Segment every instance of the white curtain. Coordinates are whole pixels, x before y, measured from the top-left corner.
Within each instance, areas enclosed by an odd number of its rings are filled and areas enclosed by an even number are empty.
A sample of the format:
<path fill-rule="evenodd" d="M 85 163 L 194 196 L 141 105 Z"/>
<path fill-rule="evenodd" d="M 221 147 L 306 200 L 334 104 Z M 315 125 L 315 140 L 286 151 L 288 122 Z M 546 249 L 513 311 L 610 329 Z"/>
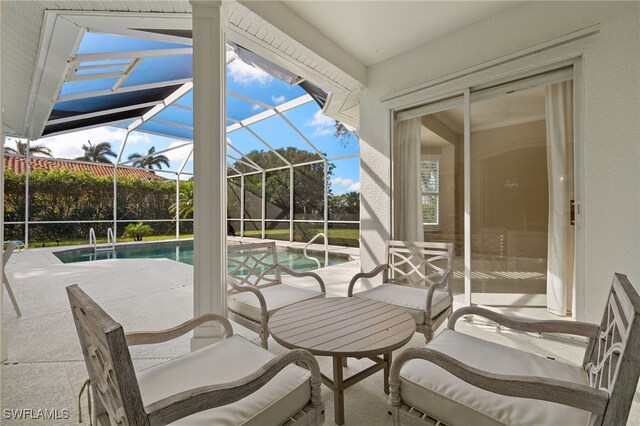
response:
<path fill-rule="evenodd" d="M 565 315 L 572 310 L 574 279 L 573 273 L 574 257 L 574 227 L 570 225 L 570 202 L 573 198 L 573 81 L 567 81 L 546 86 L 546 126 L 547 160 L 549 192 L 548 252 L 547 263 L 547 307 L 550 312 L 559 315 Z"/>
<path fill-rule="evenodd" d="M 398 240 L 415 241 L 424 241 L 421 194 L 421 122 L 419 118 L 409 119 L 410 120 L 396 121 L 395 126 L 393 146 L 394 194 L 394 238 Z"/>

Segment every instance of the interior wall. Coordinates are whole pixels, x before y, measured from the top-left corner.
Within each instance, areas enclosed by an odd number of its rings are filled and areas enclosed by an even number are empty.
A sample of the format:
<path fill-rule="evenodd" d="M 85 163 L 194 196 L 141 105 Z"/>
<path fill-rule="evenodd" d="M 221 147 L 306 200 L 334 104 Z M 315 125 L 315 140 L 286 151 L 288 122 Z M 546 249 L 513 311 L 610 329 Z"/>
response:
<path fill-rule="evenodd" d="M 484 230 L 504 227 L 507 234 L 507 256 L 547 259 L 547 247 L 548 211 L 549 212 L 546 142 L 546 125 L 544 120 L 472 132 L 471 133 L 471 214 L 472 245 L 480 240 L 477 236 Z M 518 190 L 510 191 L 501 188 L 507 177 L 514 178 L 518 181 L 510 183 L 518 186 Z M 472 252 L 477 252 L 478 248 L 472 248 Z"/>
<path fill-rule="evenodd" d="M 577 247 L 577 253 L 582 253 L 582 269 L 575 272 L 578 278 L 576 315 L 579 320 L 598 321 L 602 314 L 604 303 L 614 272 L 626 273 L 636 288 L 640 288 L 640 191 L 637 184 L 640 180 L 638 161 L 640 157 L 640 66 L 640 2 L 532 2 L 518 5 L 494 16 L 369 68 L 368 85 L 361 96 L 361 187 L 363 204 L 361 212 L 361 262 L 363 270 L 368 270 L 384 257 L 384 241 L 389 235 L 391 220 L 390 198 L 391 194 L 390 171 L 391 103 L 382 103 L 381 98 L 405 89 L 482 64 L 595 24 L 600 24 L 600 33 L 521 60 L 532 67 L 540 64 L 541 59 L 559 61 L 581 55 L 583 59 L 582 82 L 577 81 L 577 92 L 582 95 L 581 103 L 575 106 L 583 111 L 584 117 L 581 130 L 584 136 L 579 150 L 578 178 L 584 186 L 584 197 L 577 226 L 584 234 L 584 247 Z M 473 75 L 466 78 L 468 85 L 473 85 Z"/>

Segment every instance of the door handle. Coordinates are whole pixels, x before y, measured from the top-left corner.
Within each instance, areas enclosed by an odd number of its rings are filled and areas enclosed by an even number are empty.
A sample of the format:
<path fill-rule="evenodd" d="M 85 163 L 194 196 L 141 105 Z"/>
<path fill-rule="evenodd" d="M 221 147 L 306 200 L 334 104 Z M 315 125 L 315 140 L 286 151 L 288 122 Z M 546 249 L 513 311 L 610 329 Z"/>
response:
<path fill-rule="evenodd" d="M 570 203 L 570 225 L 575 225 L 575 200 L 571 200 Z"/>

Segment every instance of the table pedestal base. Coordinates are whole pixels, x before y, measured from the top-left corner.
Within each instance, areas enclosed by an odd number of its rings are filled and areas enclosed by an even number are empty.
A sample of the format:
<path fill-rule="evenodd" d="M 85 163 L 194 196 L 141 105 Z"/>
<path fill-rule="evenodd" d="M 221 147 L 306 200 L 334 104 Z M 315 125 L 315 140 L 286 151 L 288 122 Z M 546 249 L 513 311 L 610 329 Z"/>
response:
<path fill-rule="evenodd" d="M 343 366 L 346 366 L 346 357 L 340 356 L 333 356 L 333 380 L 322 374 L 322 382 L 333 390 L 334 394 L 334 409 L 335 423 L 338 425 L 344 425 L 344 390 L 359 382 L 384 368 L 384 392 L 388 394 L 389 390 L 388 377 L 389 379 L 389 371 L 392 361 L 392 356 L 390 351 L 382 356 L 375 356 L 367 357 L 375 363 L 373 365 L 345 379 L 343 372 Z"/>

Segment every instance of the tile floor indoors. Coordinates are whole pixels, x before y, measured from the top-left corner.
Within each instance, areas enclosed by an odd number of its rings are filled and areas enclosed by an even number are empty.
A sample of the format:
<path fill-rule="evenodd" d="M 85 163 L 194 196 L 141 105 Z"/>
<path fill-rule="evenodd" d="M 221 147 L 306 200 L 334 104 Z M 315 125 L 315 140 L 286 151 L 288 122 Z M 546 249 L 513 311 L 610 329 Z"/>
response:
<path fill-rule="evenodd" d="M 86 374 L 64 287 L 76 282 L 127 330 L 156 329 L 170 327 L 192 316 L 192 266 L 165 259 L 126 259 L 67 264 L 62 264 L 52 254 L 52 249 L 40 249 L 16 253 L 7 268 L 9 278 L 23 313 L 22 318 L 16 318 L 7 296 L 3 302 L 4 321 L 9 343 L 9 361 L 0 367 L 0 408 L 40 408 L 69 410 L 70 419 L 57 421 L 25 421 L 0 419 L 0 423 L 9 425 L 46 424 L 77 424 L 77 396 Z M 554 356 L 558 360 L 580 363 L 584 344 L 563 339 L 533 336 L 497 329 L 489 325 L 461 322 L 457 329 L 473 335 L 536 353 Z M 374 426 L 387 424 L 386 411 L 387 397 L 382 390 L 382 371 L 347 389 L 345 393 L 345 424 Z M 188 352 L 190 334 L 165 344 L 130 348 L 135 368 L 141 370 Z M 319 270 L 326 283 L 328 296 L 345 296 L 347 285 L 352 275 L 359 270 L 358 262 L 354 261 Z M 326 425 L 333 425 L 333 398 L 330 390 L 323 385 L 323 396 L 326 406 Z M 628 425 L 640 426 L 640 392 L 636 392 Z M 235 332 L 259 344 L 256 334 L 234 324 Z M 368 360 L 349 360 L 348 370 L 356 372 L 367 366 Z M 331 372 L 330 358 L 318 357 L 324 373 Z M 417 333 L 406 347 L 424 345 L 423 337 Z M 544 309 L 526 309 L 525 313 L 546 317 Z M 277 354 L 286 350 L 271 340 L 270 349 Z"/>

